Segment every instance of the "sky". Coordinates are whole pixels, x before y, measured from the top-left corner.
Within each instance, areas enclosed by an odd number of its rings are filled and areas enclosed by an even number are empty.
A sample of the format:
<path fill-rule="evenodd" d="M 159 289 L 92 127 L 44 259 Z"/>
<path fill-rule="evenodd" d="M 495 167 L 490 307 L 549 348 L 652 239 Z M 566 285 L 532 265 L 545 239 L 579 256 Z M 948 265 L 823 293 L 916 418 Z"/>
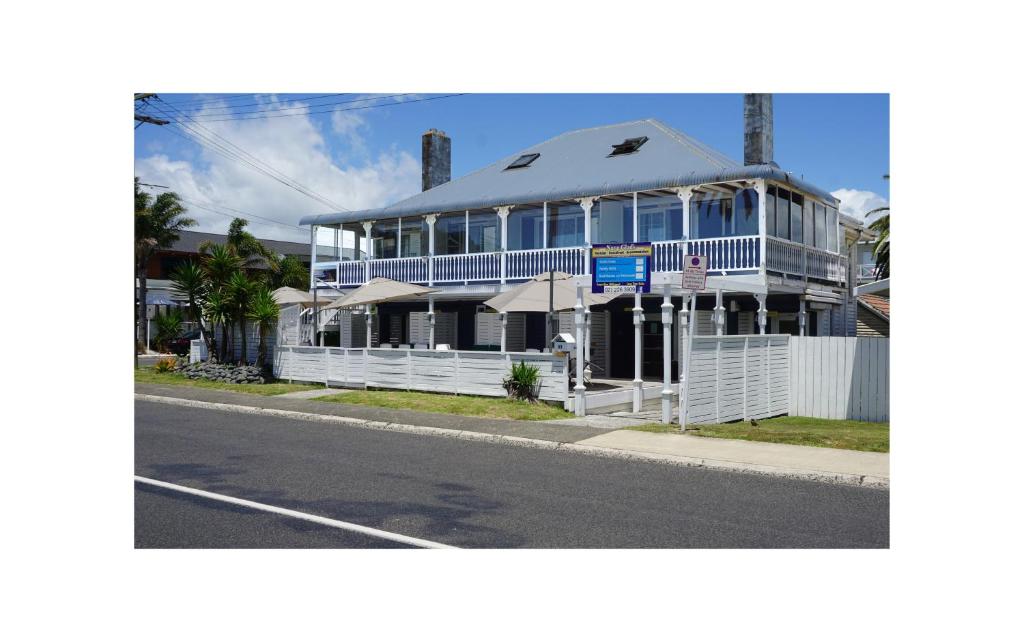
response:
<path fill-rule="evenodd" d="M 420 139 L 428 128 L 443 129 L 452 139 L 452 175 L 454 179 L 568 130 L 654 117 L 742 163 L 743 103 L 741 94 L 323 94 L 163 94 L 141 109 L 149 115 L 183 123 L 210 142 L 203 147 L 178 125 L 141 124 L 135 131 L 135 174 L 156 194 L 168 187 L 182 196 L 200 231 L 223 233 L 234 215 L 250 219 L 250 230 L 260 238 L 308 241 L 308 230 L 295 227 L 304 215 L 385 206 L 420 191 Z M 884 94 L 774 94 L 774 157 L 780 167 L 837 196 L 845 213 L 859 217 L 873 208 L 888 205 L 889 141 L 889 96 Z M 264 167 L 276 180 L 238 160 L 239 155 Z M 296 182 L 319 200 L 283 184 Z"/>

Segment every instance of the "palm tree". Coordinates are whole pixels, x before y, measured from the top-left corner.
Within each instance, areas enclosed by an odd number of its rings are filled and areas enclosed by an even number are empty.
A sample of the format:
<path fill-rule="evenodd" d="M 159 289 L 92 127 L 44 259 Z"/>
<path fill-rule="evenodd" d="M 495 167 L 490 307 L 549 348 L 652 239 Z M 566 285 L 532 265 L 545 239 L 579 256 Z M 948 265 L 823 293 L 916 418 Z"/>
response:
<path fill-rule="evenodd" d="M 889 214 L 887 213 L 869 225 L 869 229 L 878 233 L 878 237 L 873 247 L 873 255 L 875 259 L 875 274 L 876 280 L 889 278 Z M 889 211 L 889 207 L 884 207 L 875 209 L 865 214 L 865 219 L 876 213 Z"/>
<path fill-rule="evenodd" d="M 249 305 L 248 318 L 258 325 L 259 338 L 257 362 L 260 367 L 264 367 L 266 355 L 266 336 L 270 329 L 272 323 L 277 321 L 280 309 L 274 299 L 270 289 L 261 284 L 253 295 Z"/>
<path fill-rule="evenodd" d="M 286 256 L 278 262 L 277 268 L 270 274 L 270 282 L 271 288 L 276 289 L 282 287 L 291 287 L 306 290 L 309 285 L 309 271 L 296 256 Z"/>
<path fill-rule="evenodd" d="M 232 303 L 232 326 L 236 320 L 240 327 L 241 358 L 242 364 L 247 363 L 247 346 L 246 323 L 250 304 L 261 282 L 250 279 L 244 272 L 239 271 L 234 273 L 230 278 L 225 288 Z"/>
<path fill-rule="evenodd" d="M 139 178 L 135 176 L 135 268 L 138 281 L 137 333 L 138 341 L 145 346 L 149 335 L 146 320 L 147 277 L 146 272 L 147 264 L 154 251 L 172 246 L 180 237 L 179 232 L 188 227 L 196 226 L 197 220 L 185 216 L 186 210 L 180 201 L 180 197 L 175 192 L 165 192 L 154 198 L 140 188 Z"/>
<path fill-rule="evenodd" d="M 242 269 L 251 274 L 265 266 L 269 266 L 271 270 L 275 270 L 279 261 L 278 256 L 264 246 L 262 242 L 249 232 L 244 229 L 248 223 L 246 219 L 234 218 L 230 225 L 225 244 L 240 260 Z M 216 244 L 210 241 L 206 241 L 199 245 L 199 252 L 205 253 Z"/>
<path fill-rule="evenodd" d="M 206 329 L 203 320 L 203 305 L 209 288 L 209 284 L 207 276 L 203 269 L 195 262 L 190 261 L 178 267 L 172 274 L 171 278 L 174 291 L 188 298 L 190 313 L 207 345 L 208 354 L 214 354 L 213 338 Z"/>
<path fill-rule="evenodd" d="M 208 291 L 205 302 L 204 312 L 211 323 L 211 334 L 215 329 L 216 325 L 221 325 L 222 335 L 218 360 L 225 363 L 228 347 L 228 327 L 231 321 L 232 311 L 232 303 L 229 297 L 220 289 Z M 216 354 L 216 342 L 211 344 L 211 356 Z"/>

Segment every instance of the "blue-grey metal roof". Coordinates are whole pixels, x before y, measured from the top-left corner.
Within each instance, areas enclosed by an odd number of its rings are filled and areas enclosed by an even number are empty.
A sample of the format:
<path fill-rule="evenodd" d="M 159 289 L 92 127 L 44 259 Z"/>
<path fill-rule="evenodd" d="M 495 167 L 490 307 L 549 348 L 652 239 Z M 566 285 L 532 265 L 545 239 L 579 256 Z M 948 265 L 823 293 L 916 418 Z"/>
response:
<path fill-rule="evenodd" d="M 743 165 L 653 118 L 568 132 L 505 157 L 486 167 L 383 208 L 308 216 L 299 220 L 302 225 L 324 225 L 456 211 L 633 192 L 745 179 L 769 179 L 786 182 L 833 205 L 839 203 L 830 194 L 798 179 L 774 165 Z M 649 138 L 636 153 L 609 157 L 613 145 L 642 135 Z M 506 170 L 507 166 L 522 155 L 539 152 L 540 156 L 526 168 Z"/>

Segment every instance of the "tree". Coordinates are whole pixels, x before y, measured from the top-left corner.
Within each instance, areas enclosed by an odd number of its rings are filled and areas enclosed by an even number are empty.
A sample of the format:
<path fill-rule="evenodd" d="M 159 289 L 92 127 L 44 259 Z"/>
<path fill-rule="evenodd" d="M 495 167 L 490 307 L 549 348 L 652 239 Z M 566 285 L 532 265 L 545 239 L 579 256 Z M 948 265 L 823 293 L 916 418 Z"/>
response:
<path fill-rule="evenodd" d="M 886 279 L 889 278 L 890 265 L 889 264 L 889 220 L 888 207 L 873 209 L 865 215 L 865 219 L 869 217 L 873 214 L 884 211 L 887 213 L 869 225 L 869 228 L 877 233 L 878 237 L 873 246 L 873 254 L 875 261 L 875 276 L 876 280 Z"/>
<path fill-rule="evenodd" d="M 246 219 L 234 218 L 230 224 L 225 246 L 234 252 L 241 262 L 241 268 L 250 274 L 262 268 L 264 264 L 272 270 L 276 270 L 279 259 L 277 255 L 264 246 L 262 242 L 249 232 L 244 229 L 249 223 Z M 209 240 L 199 245 L 199 251 L 204 253 L 216 244 Z"/>
<path fill-rule="evenodd" d="M 208 291 L 204 311 L 211 324 L 211 333 L 219 323 L 222 331 L 220 347 L 218 358 L 221 362 L 225 362 L 229 344 L 228 337 L 228 327 L 231 321 L 232 311 L 232 302 L 222 289 Z M 216 352 L 210 352 L 212 356 Z"/>
<path fill-rule="evenodd" d="M 136 322 L 138 342 L 146 346 L 148 335 L 146 316 L 147 281 L 146 270 L 149 259 L 156 250 L 170 247 L 180 238 L 179 231 L 197 224 L 196 220 L 186 216 L 186 208 L 180 203 L 180 198 L 175 192 L 165 192 L 154 198 L 140 188 L 139 178 L 135 176 L 135 268 L 138 281 L 138 297 Z"/>
<path fill-rule="evenodd" d="M 214 354 L 215 347 L 212 334 L 205 327 L 203 317 L 204 313 L 203 308 L 209 287 L 207 276 L 201 266 L 190 260 L 172 273 L 171 278 L 174 290 L 188 299 L 191 317 L 196 323 L 207 346 L 208 354 Z"/>
<path fill-rule="evenodd" d="M 250 302 L 247 317 L 257 325 L 259 336 L 257 362 L 260 367 L 264 367 L 266 355 L 266 335 L 270 330 L 271 324 L 278 320 L 280 308 L 275 301 L 269 288 L 261 284 L 254 293 Z"/>
<path fill-rule="evenodd" d="M 249 278 L 244 272 L 238 271 L 231 276 L 227 284 L 227 293 L 231 301 L 232 317 L 232 323 L 237 322 L 240 328 L 241 361 L 247 364 L 247 347 L 246 322 L 251 302 L 261 284 Z"/>
<path fill-rule="evenodd" d="M 282 287 L 291 287 L 306 290 L 309 285 L 309 271 L 296 256 L 286 256 L 278 262 L 277 269 L 273 270 L 270 275 L 270 284 L 272 289 L 276 289 Z"/>

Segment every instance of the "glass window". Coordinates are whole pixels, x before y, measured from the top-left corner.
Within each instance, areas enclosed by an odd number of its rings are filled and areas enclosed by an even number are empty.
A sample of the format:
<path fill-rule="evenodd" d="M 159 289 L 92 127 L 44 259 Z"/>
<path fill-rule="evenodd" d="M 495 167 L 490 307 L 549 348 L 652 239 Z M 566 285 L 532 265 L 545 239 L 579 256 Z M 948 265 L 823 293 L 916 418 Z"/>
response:
<path fill-rule="evenodd" d="M 806 199 L 803 210 L 802 241 L 805 245 L 814 246 L 814 207 L 817 205 L 812 201 Z"/>
<path fill-rule="evenodd" d="M 371 231 L 371 236 L 373 244 L 373 252 L 374 258 L 381 259 L 397 258 L 398 223 L 398 219 L 380 221 L 373 223 Z"/>
<path fill-rule="evenodd" d="M 632 195 L 623 200 L 612 200 L 604 199 L 596 203 L 591 213 L 591 239 L 593 243 L 602 244 L 622 243 L 633 241 L 632 222 Z"/>
<path fill-rule="evenodd" d="M 438 216 L 435 226 L 435 254 L 441 255 L 465 253 L 466 245 L 466 216 L 464 212 Z"/>
<path fill-rule="evenodd" d="M 494 210 L 474 213 L 470 212 L 468 229 L 469 237 L 469 253 L 495 252 L 501 249 L 500 234 L 500 219 Z"/>
<path fill-rule="evenodd" d="M 776 236 L 776 191 L 774 186 L 769 186 L 767 190 L 766 215 L 767 235 Z"/>
<path fill-rule="evenodd" d="M 425 256 L 429 254 L 429 229 L 423 216 L 413 218 L 401 218 L 401 257 L 414 257 Z"/>
<path fill-rule="evenodd" d="M 818 248 L 825 249 L 826 245 L 826 225 L 825 206 L 819 203 L 814 203 L 814 225 L 815 229 L 814 246 Z"/>
<path fill-rule="evenodd" d="M 733 202 L 731 198 L 720 198 L 705 195 L 701 197 L 695 196 L 691 200 L 690 227 L 690 239 L 714 238 L 726 236 L 726 226 L 732 226 L 732 208 Z"/>
<path fill-rule="evenodd" d="M 681 239 L 683 235 L 682 224 L 682 203 L 677 196 L 650 196 L 638 195 L 638 241 L 645 242 L 652 242 Z"/>
<path fill-rule="evenodd" d="M 803 226 L 802 222 L 803 206 L 804 200 L 802 195 L 793 193 L 791 198 L 790 209 L 790 239 L 795 242 L 801 243 L 803 239 Z"/>
<path fill-rule="evenodd" d="M 582 206 L 577 203 L 570 203 L 562 204 L 548 203 L 548 247 L 554 248 L 561 247 L 576 247 L 584 245 L 584 212 Z"/>
<path fill-rule="evenodd" d="M 516 250 L 539 249 L 543 248 L 543 206 L 535 207 L 516 207 L 511 210 L 507 222 L 508 243 L 506 247 L 510 250 Z"/>
<path fill-rule="evenodd" d="M 826 224 L 827 246 L 828 251 L 838 252 L 838 239 L 837 234 L 838 230 L 837 225 L 837 209 L 828 206 L 827 211 Z"/>
<path fill-rule="evenodd" d="M 790 191 L 778 188 L 776 198 L 776 236 L 781 238 L 790 239 L 790 217 L 789 213 L 790 197 Z"/>
<path fill-rule="evenodd" d="M 758 215 L 758 194 L 756 189 L 749 188 L 737 192 L 734 198 L 734 227 L 732 235 L 739 236 L 755 235 L 759 234 Z"/>

